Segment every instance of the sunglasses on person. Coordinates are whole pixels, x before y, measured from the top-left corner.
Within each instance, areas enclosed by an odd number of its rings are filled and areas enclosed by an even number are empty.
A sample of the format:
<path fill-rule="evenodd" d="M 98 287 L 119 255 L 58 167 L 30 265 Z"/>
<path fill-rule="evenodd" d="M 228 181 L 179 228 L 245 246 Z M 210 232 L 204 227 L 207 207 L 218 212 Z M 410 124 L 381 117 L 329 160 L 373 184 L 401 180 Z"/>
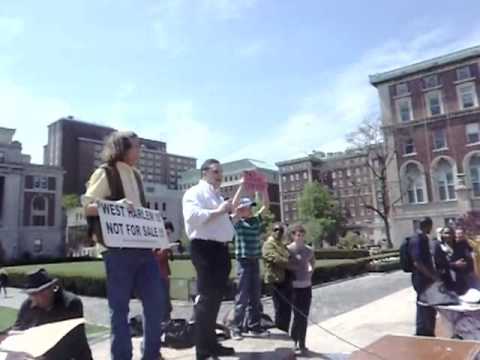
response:
<path fill-rule="evenodd" d="M 284 232 L 284 229 L 282 228 L 274 228 L 273 231 L 276 232 Z"/>

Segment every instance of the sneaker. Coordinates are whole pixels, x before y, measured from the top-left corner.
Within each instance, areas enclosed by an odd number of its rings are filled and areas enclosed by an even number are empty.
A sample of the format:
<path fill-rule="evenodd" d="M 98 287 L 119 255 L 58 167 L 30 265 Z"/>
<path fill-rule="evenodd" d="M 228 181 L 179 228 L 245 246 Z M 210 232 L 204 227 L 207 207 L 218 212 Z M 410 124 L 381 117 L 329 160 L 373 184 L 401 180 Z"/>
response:
<path fill-rule="evenodd" d="M 237 340 L 238 341 L 243 340 L 243 337 L 241 331 L 238 329 L 233 329 L 231 333 L 231 337 L 233 340 Z"/>
<path fill-rule="evenodd" d="M 213 356 L 231 356 L 235 354 L 235 352 L 234 348 L 230 347 L 226 347 L 221 345 L 219 345 L 215 348 Z"/>
<path fill-rule="evenodd" d="M 267 330 L 260 328 L 258 329 L 250 329 L 249 331 L 249 335 L 257 337 L 266 337 L 270 335 L 270 332 Z"/>

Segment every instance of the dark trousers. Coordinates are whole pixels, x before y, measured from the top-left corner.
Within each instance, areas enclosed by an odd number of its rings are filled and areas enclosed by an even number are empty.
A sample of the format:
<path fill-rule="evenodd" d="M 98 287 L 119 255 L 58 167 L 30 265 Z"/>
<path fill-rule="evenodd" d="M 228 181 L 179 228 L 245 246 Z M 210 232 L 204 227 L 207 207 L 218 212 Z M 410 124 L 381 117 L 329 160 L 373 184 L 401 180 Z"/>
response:
<path fill-rule="evenodd" d="M 291 282 L 288 280 L 281 283 L 274 283 L 271 285 L 272 293 L 272 298 L 274 307 L 275 317 L 274 321 L 277 328 L 288 333 L 290 325 L 291 313 L 292 291 Z"/>
<path fill-rule="evenodd" d="M 293 301 L 294 309 L 293 307 L 294 317 L 291 330 L 291 337 L 294 342 L 298 344 L 300 348 L 305 348 L 305 341 L 308 322 L 308 317 L 311 303 L 312 293 L 312 287 L 308 287 L 304 288 L 293 288 Z"/>
<path fill-rule="evenodd" d="M 231 269 L 231 265 L 226 244 L 214 241 L 193 239 L 191 243 L 191 258 L 197 274 L 197 287 L 198 295 L 194 306 L 195 324 L 195 343 L 197 358 L 202 358 L 202 356 L 214 354 L 219 345 L 217 341 L 215 331 L 216 321 L 221 302 L 227 288 L 229 274 Z"/>
<path fill-rule="evenodd" d="M 416 311 L 416 336 L 424 336 L 435 337 L 436 311 L 434 307 L 428 306 L 424 306 L 417 304 Z"/>

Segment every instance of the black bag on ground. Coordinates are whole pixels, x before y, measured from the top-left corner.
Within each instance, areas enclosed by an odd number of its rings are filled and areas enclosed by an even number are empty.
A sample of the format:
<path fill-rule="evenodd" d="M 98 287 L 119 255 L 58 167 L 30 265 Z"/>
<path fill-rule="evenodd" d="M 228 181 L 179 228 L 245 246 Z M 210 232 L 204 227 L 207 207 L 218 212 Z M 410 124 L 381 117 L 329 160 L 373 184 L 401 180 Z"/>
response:
<path fill-rule="evenodd" d="M 164 328 L 164 335 L 163 342 L 165 346 L 178 349 L 188 348 L 194 346 L 194 323 L 190 322 L 185 319 L 171 319 Z"/>

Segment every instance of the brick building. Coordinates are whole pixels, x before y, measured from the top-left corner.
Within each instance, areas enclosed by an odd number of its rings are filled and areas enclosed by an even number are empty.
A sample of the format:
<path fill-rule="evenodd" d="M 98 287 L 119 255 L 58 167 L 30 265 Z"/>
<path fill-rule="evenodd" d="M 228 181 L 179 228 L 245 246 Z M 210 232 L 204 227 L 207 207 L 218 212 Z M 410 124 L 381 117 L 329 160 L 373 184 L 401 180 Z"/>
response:
<path fill-rule="evenodd" d="M 370 81 L 378 90 L 385 136 L 389 151 L 396 154 L 395 161 L 391 162 L 388 171 L 390 198 L 396 203 L 391 215 L 393 241 L 398 246 L 404 237 L 412 234 L 423 216 L 432 216 L 435 227 L 443 226 L 452 219 L 472 209 L 480 209 L 480 112 L 478 95 L 480 88 L 479 72 L 480 56 L 480 46 L 477 46 L 387 72 L 370 76 Z"/>
<path fill-rule="evenodd" d="M 368 159 L 366 152 L 350 151 L 331 153 L 315 152 L 305 157 L 275 163 L 279 168 L 280 177 L 279 181 L 282 215 L 282 222 L 291 223 L 298 220 L 297 201 L 304 188 L 305 184 L 315 181 L 323 184 L 337 201 L 347 221 L 347 229 L 359 232 L 376 243 L 385 236 L 380 229 L 381 228 L 373 211 L 365 209 L 365 205 L 376 205 L 376 186 L 370 168 L 367 164 Z"/>
<path fill-rule="evenodd" d="M 15 129 L 0 128 L 0 244 L 7 260 L 30 257 L 63 256 L 64 248 L 63 215 L 61 210 L 63 171 L 60 167 L 30 164 L 30 156 L 22 154 L 22 146 L 20 142 L 13 140 Z"/>
<path fill-rule="evenodd" d="M 104 139 L 116 129 L 77 120 L 72 117 L 68 117 L 57 120 L 48 126 L 48 143 L 44 149 L 44 164 L 54 166 L 61 166 L 65 171 L 65 177 L 63 189 L 64 194 L 74 193 L 79 195 L 85 193 L 85 184 L 94 169 L 101 164 L 101 154 Z M 138 166 L 146 182 L 165 185 L 169 189 L 177 189 L 177 182 L 181 172 L 197 167 L 195 158 L 167 153 L 167 147 L 165 142 L 141 138 L 142 150 L 141 157 Z"/>
<path fill-rule="evenodd" d="M 270 201 L 270 210 L 274 215 L 276 220 L 280 220 L 281 216 L 280 207 L 279 189 L 278 178 L 278 173 L 275 169 L 264 162 L 250 159 L 242 159 L 235 161 L 223 163 L 222 164 L 224 180 L 221 186 L 222 195 L 226 198 L 233 198 L 233 197 L 237 190 L 244 171 L 257 171 L 266 176 L 268 185 L 268 190 Z M 179 183 L 179 189 L 184 191 L 196 184 L 197 184 L 201 176 L 200 170 L 196 169 L 197 170 L 190 170 L 182 174 Z"/>

